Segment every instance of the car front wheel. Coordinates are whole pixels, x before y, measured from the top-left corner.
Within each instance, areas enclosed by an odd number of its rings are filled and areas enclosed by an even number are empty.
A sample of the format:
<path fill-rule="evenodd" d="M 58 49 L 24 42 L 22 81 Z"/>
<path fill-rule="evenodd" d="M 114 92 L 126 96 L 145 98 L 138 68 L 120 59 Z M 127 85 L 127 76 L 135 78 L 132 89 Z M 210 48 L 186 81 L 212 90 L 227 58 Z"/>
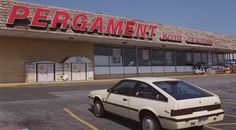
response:
<path fill-rule="evenodd" d="M 142 120 L 142 129 L 145 130 L 161 130 L 161 127 L 159 122 L 158 119 L 151 115 L 146 115 L 148 116 L 144 116 L 144 118 Z"/>
<path fill-rule="evenodd" d="M 94 103 L 94 113 L 96 117 L 101 117 L 99 118 L 103 117 L 105 112 L 104 109 L 102 102 L 100 100 L 96 100 Z"/>

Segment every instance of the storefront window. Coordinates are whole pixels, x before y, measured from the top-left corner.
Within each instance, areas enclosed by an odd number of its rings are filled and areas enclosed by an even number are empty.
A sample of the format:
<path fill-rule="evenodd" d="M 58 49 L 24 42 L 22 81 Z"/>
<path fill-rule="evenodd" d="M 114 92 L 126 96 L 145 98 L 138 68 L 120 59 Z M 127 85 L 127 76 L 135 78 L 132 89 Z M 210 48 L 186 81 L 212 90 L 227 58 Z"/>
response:
<path fill-rule="evenodd" d="M 150 49 L 146 48 L 142 48 L 144 49 L 141 48 L 139 49 L 138 50 L 138 65 L 141 66 L 150 66 L 151 64 L 151 53 Z"/>
<path fill-rule="evenodd" d="M 224 65 L 225 64 L 224 55 L 225 54 L 218 54 L 218 59 L 219 63 L 218 61 L 219 65 Z"/>
<path fill-rule="evenodd" d="M 152 65 L 155 66 L 160 66 L 164 65 L 164 58 L 163 60 L 164 56 L 164 51 L 161 49 L 153 49 L 152 52 Z"/>
<path fill-rule="evenodd" d="M 226 55 L 226 62 L 231 63 L 233 59 L 232 55 L 233 54 L 229 53 L 227 54 Z"/>
<path fill-rule="evenodd" d="M 109 66 L 109 47 L 103 46 L 95 46 L 94 54 L 95 52 L 94 60 L 95 66 Z"/>
<path fill-rule="evenodd" d="M 236 62 L 236 53 L 233 53 L 232 56 L 232 62 Z"/>
<path fill-rule="evenodd" d="M 213 53 L 213 65 L 218 65 L 218 58 L 216 57 L 218 57 L 216 53 Z"/>
<path fill-rule="evenodd" d="M 187 61 L 187 56 L 185 52 L 181 51 L 177 51 L 176 54 L 176 65 L 179 66 L 185 66 Z"/>
<path fill-rule="evenodd" d="M 193 53 L 187 52 L 186 55 L 186 65 L 192 66 L 193 65 L 192 54 Z"/>
<path fill-rule="evenodd" d="M 234 53 L 230 53 L 229 55 L 228 53 L 228 57 L 230 62 L 234 62 L 234 60 L 236 57 L 234 57 Z"/>
<path fill-rule="evenodd" d="M 166 63 L 167 66 L 174 66 L 175 64 L 175 51 L 166 51 L 165 55 Z"/>
<path fill-rule="evenodd" d="M 208 59 L 207 57 L 208 61 L 208 65 L 213 65 L 213 60 L 212 53 L 209 52 L 208 55 Z"/>
<path fill-rule="evenodd" d="M 136 48 L 133 48 L 129 47 L 131 48 L 125 47 L 124 50 L 124 66 L 136 66 L 137 65 L 136 58 Z"/>
<path fill-rule="evenodd" d="M 201 53 L 193 53 L 193 58 L 194 64 L 201 62 Z"/>
<path fill-rule="evenodd" d="M 202 61 L 205 66 L 207 63 L 207 53 L 203 52 L 205 53 L 202 53 Z"/>
<path fill-rule="evenodd" d="M 111 66 L 122 66 L 123 64 L 122 48 L 118 47 L 112 47 L 111 50 L 110 62 Z"/>

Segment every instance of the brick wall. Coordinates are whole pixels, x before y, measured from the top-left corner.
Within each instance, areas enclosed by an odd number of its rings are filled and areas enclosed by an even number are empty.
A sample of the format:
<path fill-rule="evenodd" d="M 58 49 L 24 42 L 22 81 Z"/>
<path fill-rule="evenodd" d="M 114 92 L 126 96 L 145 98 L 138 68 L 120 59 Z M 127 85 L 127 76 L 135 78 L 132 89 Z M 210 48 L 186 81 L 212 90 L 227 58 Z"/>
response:
<path fill-rule="evenodd" d="M 84 56 L 88 58 L 92 61 L 93 61 L 93 45 L 92 43 L 72 42 L 65 41 L 47 40 L 40 40 L 21 38 L 16 38 L 0 37 L 0 83 L 13 82 L 25 82 L 25 63 L 34 61 L 49 60 L 58 62 L 62 62 L 65 58 L 73 56 Z"/>
<path fill-rule="evenodd" d="M 195 30 L 183 28 L 178 28 L 178 27 L 160 24 L 156 24 L 158 27 L 157 32 L 154 32 L 158 35 L 150 42 L 156 43 L 160 43 L 162 41 L 160 41 L 158 36 L 165 33 L 173 34 L 177 34 L 182 36 L 185 37 L 191 36 L 201 38 L 207 38 L 213 40 L 214 42 L 213 46 L 194 45 L 190 44 L 186 44 L 185 42 L 181 43 L 181 44 L 192 47 L 198 47 L 215 49 L 219 49 L 236 50 L 236 37 L 234 36 L 226 36 L 213 33 L 209 32 L 206 32 Z M 6 29 L 15 31 L 13 30 L 18 30 L 31 31 L 30 27 L 26 26 L 25 27 L 21 26 L 19 26 L 12 28 L 7 28 L 6 25 L 6 21 L 8 17 L 10 11 L 13 4 L 19 4 L 28 6 L 32 10 L 36 8 L 41 7 L 45 7 L 44 5 L 33 4 L 21 2 L 10 0 L 0 0 L 0 29 L 4 30 Z M 88 14 L 90 18 L 97 15 L 101 16 L 105 19 L 112 17 L 112 18 L 130 20 L 130 19 L 106 15 L 87 12 L 81 11 L 77 11 L 68 9 L 64 9 L 56 7 L 52 7 L 48 6 L 47 7 L 54 11 L 50 12 L 49 19 L 51 20 L 56 9 L 63 10 L 65 10 L 71 13 L 71 18 L 73 18 L 76 13 L 81 12 Z M 67 29 L 66 33 L 63 33 L 59 31 L 55 32 L 57 33 L 65 35 L 71 35 L 72 33 L 75 34 L 71 29 Z M 32 11 L 29 17 L 30 20 L 33 16 L 34 12 Z M 38 32 L 45 32 L 45 30 L 38 30 Z M 48 30 L 46 30 L 47 32 L 52 33 L 52 31 Z M 99 35 L 95 33 L 91 34 L 89 34 L 90 35 Z M 171 43 L 170 41 L 170 44 L 177 44 L 175 43 Z M 138 22 L 143 22 L 141 21 L 135 21 Z M 83 35 L 89 35 L 84 33 L 86 34 L 82 34 Z M 124 40 L 125 38 L 120 37 Z M 111 37 L 109 36 L 104 36 L 107 37 Z M 150 41 L 146 39 L 146 41 Z M 80 35 L 82 35 L 81 34 L 77 34 Z"/>

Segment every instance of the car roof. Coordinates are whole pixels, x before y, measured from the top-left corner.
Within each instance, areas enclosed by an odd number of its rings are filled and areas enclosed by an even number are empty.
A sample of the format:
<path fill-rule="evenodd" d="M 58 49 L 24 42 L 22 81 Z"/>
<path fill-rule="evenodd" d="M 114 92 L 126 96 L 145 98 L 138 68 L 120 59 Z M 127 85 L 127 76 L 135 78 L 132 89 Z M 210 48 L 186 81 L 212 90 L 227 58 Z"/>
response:
<path fill-rule="evenodd" d="M 162 81 L 179 81 L 179 79 L 176 79 L 168 77 L 134 77 L 132 78 L 125 78 L 125 80 L 134 80 L 144 82 L 150 83 Z"/>

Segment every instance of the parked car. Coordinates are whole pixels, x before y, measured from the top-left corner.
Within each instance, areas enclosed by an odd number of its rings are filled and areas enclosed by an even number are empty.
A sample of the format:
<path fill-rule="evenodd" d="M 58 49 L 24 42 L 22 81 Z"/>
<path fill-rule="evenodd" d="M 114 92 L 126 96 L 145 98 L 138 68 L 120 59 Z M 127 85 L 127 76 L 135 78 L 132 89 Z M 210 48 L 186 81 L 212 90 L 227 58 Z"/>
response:
<path fill-rule="evenodd" d="M 224 116 L 224 110 L 221 109 L 221 104 L 220 100 L 218 96 L 210 92 L 192 84 L 176 79 L 166 78 L 144 77 L 140 77 L 138 78 L 131 78 L 123 79 L 113 87 L 109 89 L 105 90 L 99 90 L 91 91 L 88 97 L 89 97 L 91 105 L 93 108 L 95 116 L 99 117 L 103 117 L 106 112 L 109 112 L 140 122 L 142 125 L 143 130 L 159 130 L 163 128 L 168 129 L 178 129 L 194 127 L 198 129 L 202 129 L 205 124 L 211 123 L 223 120 Z"/>

